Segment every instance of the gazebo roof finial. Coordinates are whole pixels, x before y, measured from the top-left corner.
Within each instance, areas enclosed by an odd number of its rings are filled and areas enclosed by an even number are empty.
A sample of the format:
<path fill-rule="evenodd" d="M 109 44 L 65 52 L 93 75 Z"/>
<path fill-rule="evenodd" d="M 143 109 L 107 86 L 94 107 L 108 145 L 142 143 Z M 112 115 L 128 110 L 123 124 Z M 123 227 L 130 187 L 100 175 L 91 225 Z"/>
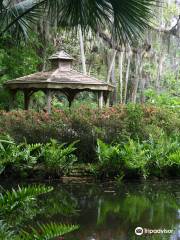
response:
<path fill-rule="evenodd" d="M 73 57 L 63 50 L 59 50 L 61 51 L 58 51 L 49 57 L 49 60 L 68 60 L 72 61 L 75 59 Z"/>

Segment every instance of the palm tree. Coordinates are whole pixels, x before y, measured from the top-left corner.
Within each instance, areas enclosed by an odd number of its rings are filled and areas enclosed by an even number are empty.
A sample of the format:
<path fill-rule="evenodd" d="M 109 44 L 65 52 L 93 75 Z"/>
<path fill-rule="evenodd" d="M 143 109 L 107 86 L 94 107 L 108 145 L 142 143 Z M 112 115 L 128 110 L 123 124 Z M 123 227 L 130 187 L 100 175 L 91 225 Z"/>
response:
<path fill-rule="evenodd" d="M 89 27 L 96 31 L 99 29 L 103 29 L 109 27 L 115 38 L 124 42 L 127 41 L 131 41 L 138 38 L 141 34 L 150 24 L 150 20 L 153 16 L 152 9 L 157 0 L 87 0 L 0 0 L 0 36 L 2 36 L 6 33 L 14 34 L 19 37 L 20 36 L 27 37 L 27 31 L 38 18 L 45 12 L 50 17 L 56 18 L 58 26 L 70 26 L 77 27 L 81 24 L 82 29 Z"/>

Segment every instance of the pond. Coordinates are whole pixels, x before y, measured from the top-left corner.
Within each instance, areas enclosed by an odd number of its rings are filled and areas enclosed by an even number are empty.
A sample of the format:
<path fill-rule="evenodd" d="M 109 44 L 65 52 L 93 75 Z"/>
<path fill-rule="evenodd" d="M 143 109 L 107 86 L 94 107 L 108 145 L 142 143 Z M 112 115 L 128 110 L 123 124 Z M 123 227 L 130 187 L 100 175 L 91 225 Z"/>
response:
<path fill-rule="evenodd" d="M 30 223 L 35 224 L 38 222 L 42 223 L 51 222 L 77 224 L 81 227 L 79 230 L 64 237 L 65 240 L 123 240 L 146 239 L 159 239 L 180 240 L 180 181 L 171 181 L 169 182 L 148 182 L 144 183 L 136 182 L 131 182 L 123 183 L 118 185 L 114 183 L 79 183 L 75 182 L 67 183 L 54 182 L 49 184 L 54 186 L 54 191 L 39 197 L 37 202 L 33 209 L 32 213 L 28 212 L 28 217 L 32 215 Z M 165 232 L 163 234 L 157 233 L 153 233 L 139 236 L 135 234 L 135 228 L 140 227 L 145 231 L 156 230 Z M 138 235 L 142 232 L 137 231 Z"/>

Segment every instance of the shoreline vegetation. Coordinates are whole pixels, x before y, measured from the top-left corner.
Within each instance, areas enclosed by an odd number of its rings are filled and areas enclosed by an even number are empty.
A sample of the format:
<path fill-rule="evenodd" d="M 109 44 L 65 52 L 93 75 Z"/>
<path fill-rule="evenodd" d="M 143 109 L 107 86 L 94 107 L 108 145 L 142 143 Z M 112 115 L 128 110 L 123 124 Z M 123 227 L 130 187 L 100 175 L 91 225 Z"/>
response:
<path fill-rule="evenodd" d="M 7 177 L 22 179 L 58 179 L 62 177 L 84 177 L 103 180 L 106 179 L 120 181 L 124 179 L 155 179 L 178 178 L 180 171 L 180 119 L 178 110 L 150 106 L 134 105 L 130 104 L 126 106 L 122 105 L 114 107 L 106 108 L 101 111 L 82 106 L 77 109 L 67 110 L 56 110 L 50 115 L 43 112 L 26 111 L 0 112 L 0 154 L 0 178 L 4 179 Z"/>

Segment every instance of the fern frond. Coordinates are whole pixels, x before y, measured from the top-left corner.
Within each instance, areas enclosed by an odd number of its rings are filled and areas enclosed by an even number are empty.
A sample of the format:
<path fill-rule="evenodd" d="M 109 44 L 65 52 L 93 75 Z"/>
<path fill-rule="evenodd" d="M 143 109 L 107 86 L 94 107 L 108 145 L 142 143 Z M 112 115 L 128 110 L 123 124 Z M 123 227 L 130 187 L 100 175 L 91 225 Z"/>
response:
<path fill-rule="evenodd" d="M 39 229 L 31 228 L 31 233 L 24 231 L 18 236 L 17 240 L 21 239 L 24 240 L 48 240 L 56 238 L 60 236 L 62 236 L 73 231 L 77 230 L 80 227 L 77 225 L 68 225 L 53 223 L 49 223 L 51 224 L 39 224 Z"/>
<path fill-rule="evenodd" d="M 3 195 L 1 192 L 0 197 L 0 211 L 12 211 L 13 209 L 27 201 L 32 200 L 38 195 L 43 194 L 49 192 L 53 190 L 53 187 L 51 187 L 43 185 L 37 185 L 39 186 L 33 185 L 35 186 L 22 187 L 22 189 L 19 185 L 17 190 L 13 189 L 10 191 L 6 191 Z"/>
<path fill-rule="evenodd" d="M 0 239 L 6 240 L 13 239 L 14 233 L 11 229 L 4 221 L 0 220 Z"/>

